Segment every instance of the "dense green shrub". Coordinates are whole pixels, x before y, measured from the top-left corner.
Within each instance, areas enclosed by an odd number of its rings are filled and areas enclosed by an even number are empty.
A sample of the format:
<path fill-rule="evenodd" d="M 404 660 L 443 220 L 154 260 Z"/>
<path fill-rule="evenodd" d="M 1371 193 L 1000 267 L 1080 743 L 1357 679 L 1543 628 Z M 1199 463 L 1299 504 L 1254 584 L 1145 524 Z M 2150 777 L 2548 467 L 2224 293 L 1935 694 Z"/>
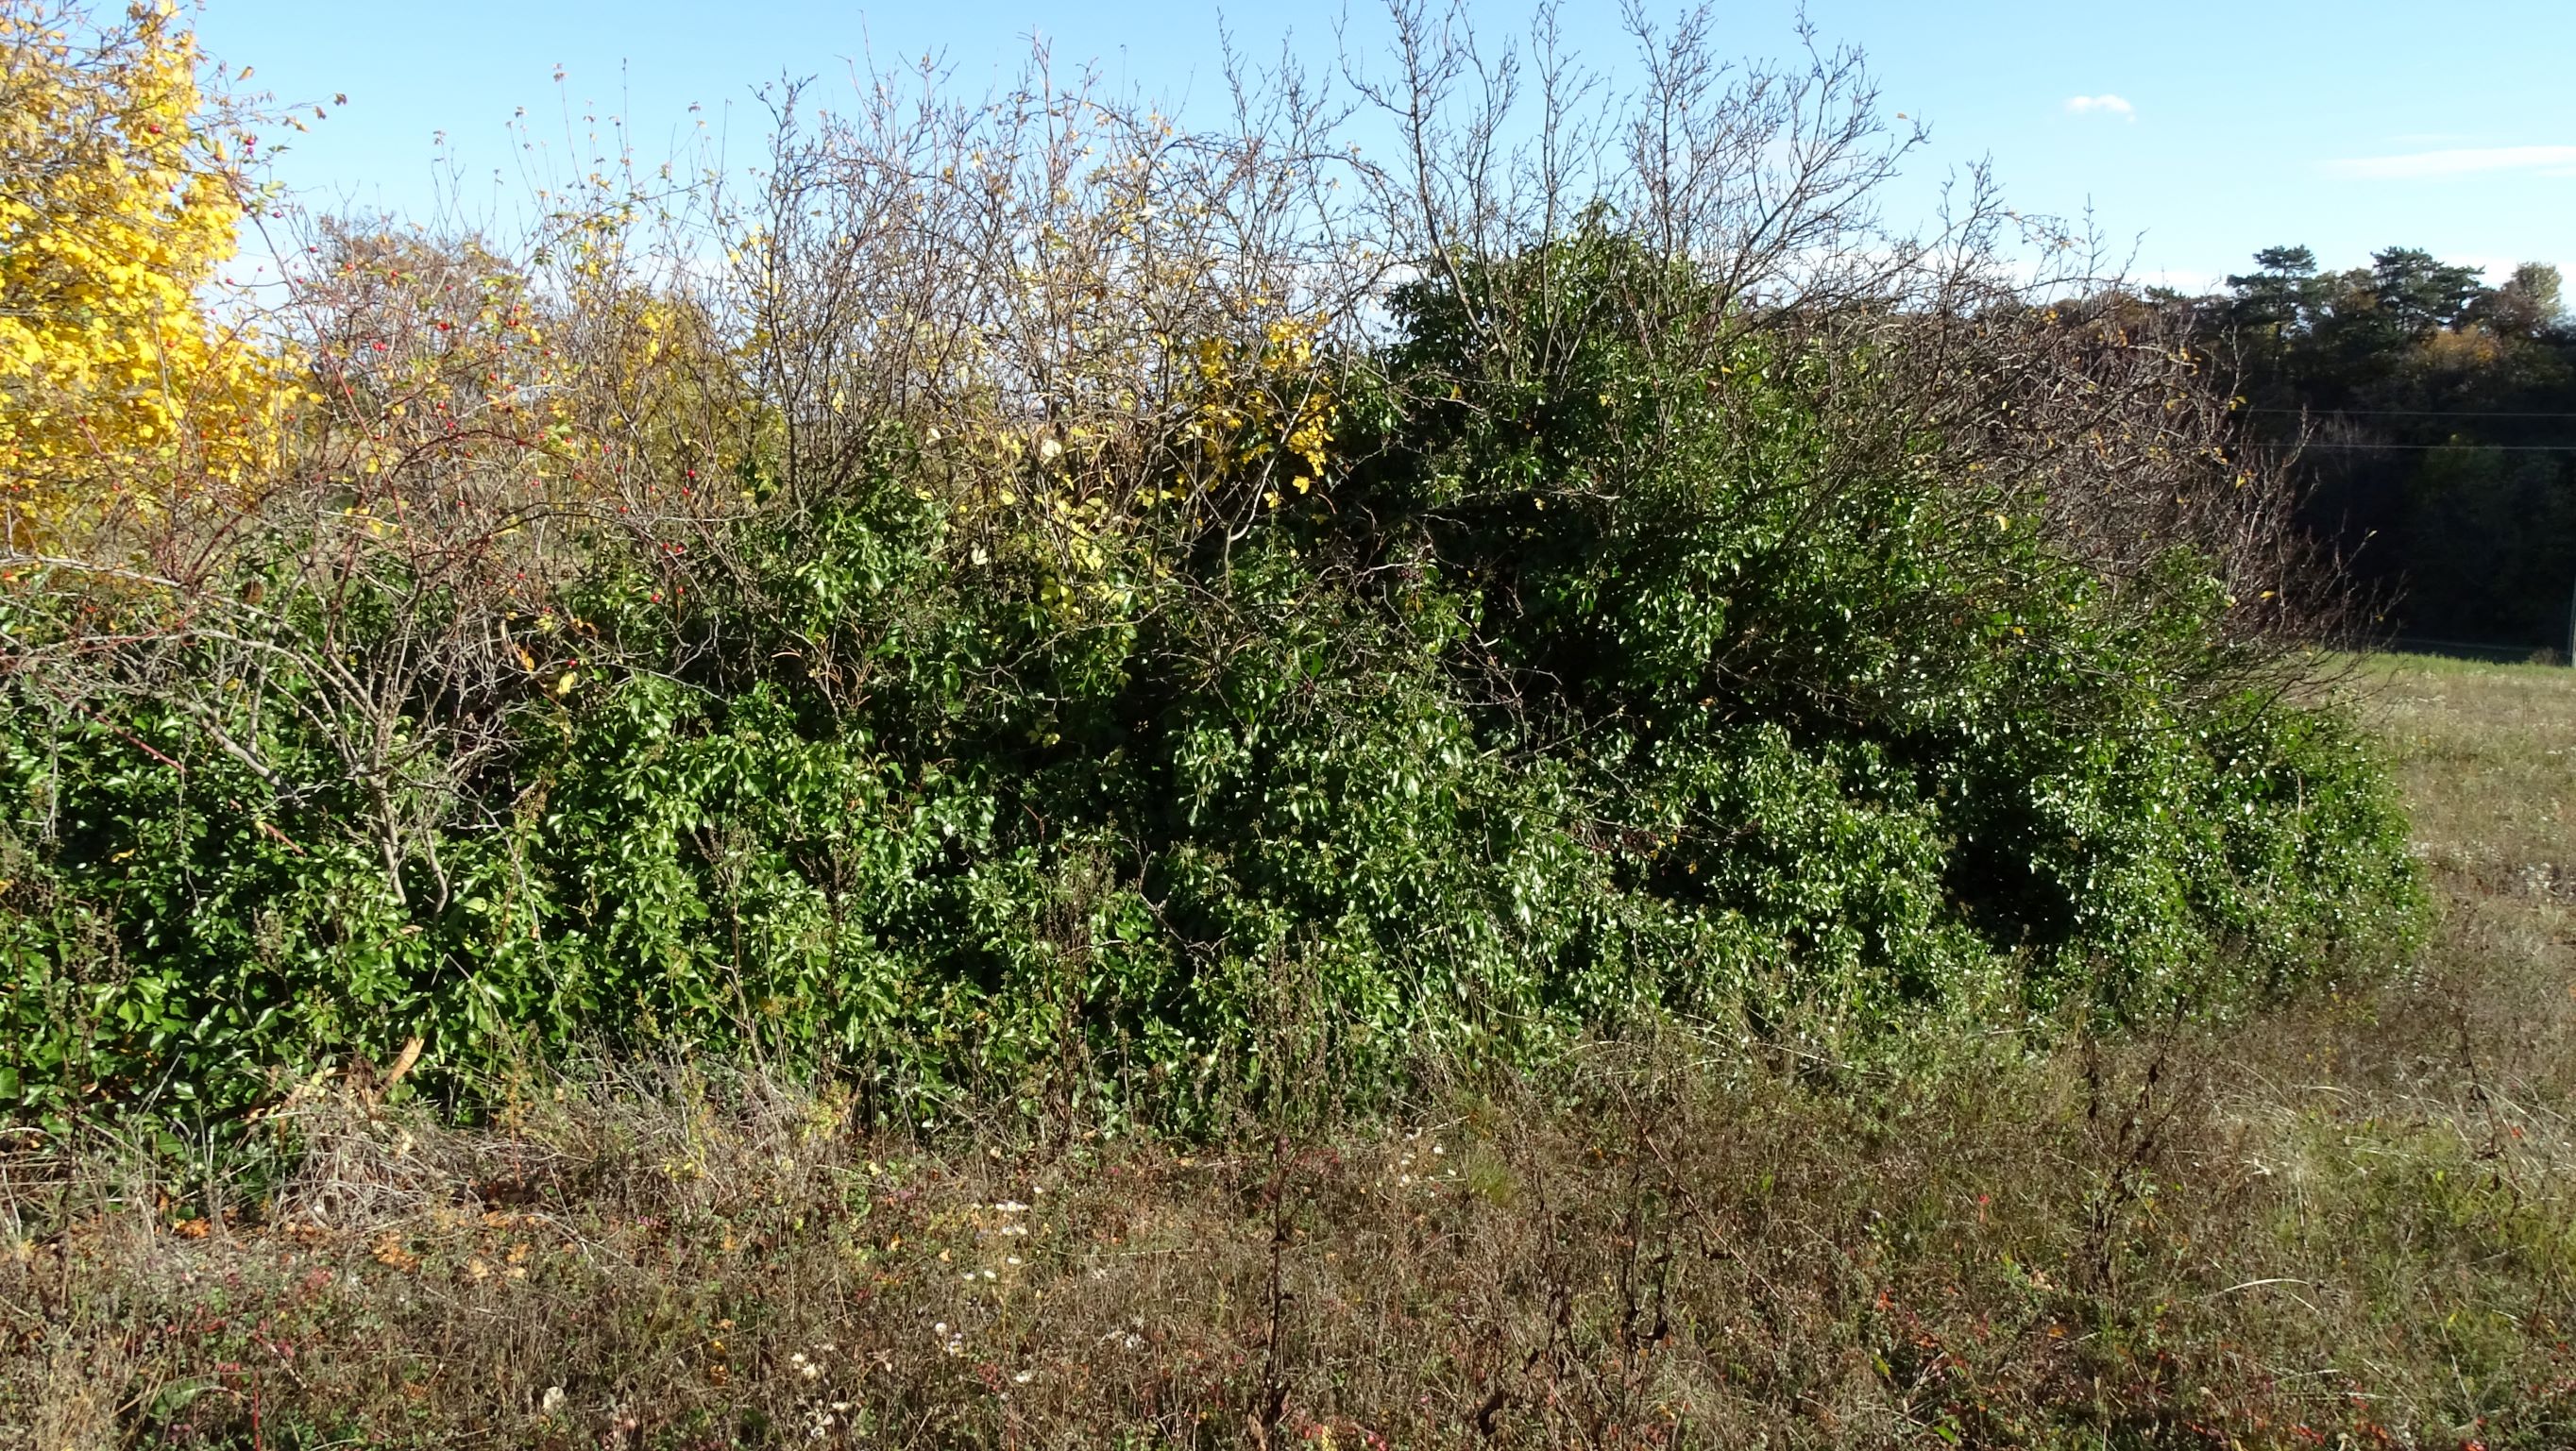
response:
<path fill-rule="evenodd" d="M 402 807 L 428 824 L 386 855 L 387 811 L 347 770 L 340 706 L 291 670 L 184 711 L 142 693 L 67 699 L 34 669 L 7 678 L 0 761 L 7 802 L 0 1101 L 47 1119 L 103 1103 L 233 1114 L 325 1065 L 428 1043 L 426 1079 L 460 1093 L 516 1062 L 598 1042 L 775 1056 L 853 1076 L 875 1114 L 934 1116 L 957 1092 L 1047 1111 L 1198 1121 L 1321 1059 L 1335 1093 L 1367 1100 L 1425 1058 L 1507 1064 L 1656 1013 L 1768 1034 L 1860 1036 L 1954 1009 L 2032 1020 L 2072 1000 L 2114 1018 L 2205 1010 L 2404 947 L 2419 903 L 2389 785 L 2349 726 L 2248 674 L 2213 564 L 2177 539 L 2147 575 L 2114 579 L 2056 544 L 1994 470 L 1884 397 L 1902 337 L 1865 346 L 1724 326 L 1728 308 L 1600 227 L 1453 285 L 1402 290 L 1385 347 L 1310 364 L 1340 405 L 1326 486 L 1279 496 L 1230 531 L 1116 518 L 1067 547 L 1036 512 L 997 522 L 933 466 L 923 437 L 889 425 L 833 488 L 785 488 L 757 457 L 706 568 L 671 590 L 665 543 L 597 534 L 578 580 L 512 617 L 578 644 L 495 701 L 423 693 L 400 702 L 407 740 L 452 716 L 499 723 L 502 745 Z M 13 640 L 68 636 L 58 599 L 8 601 Z M 1494 335 L 1461 299 L 1557 310 L 1553 324 Z M 344 608 L 340 649 L 400 648 Z M 261 616 L 319 639 L 319 604 Z M 158 669 L 217 671 L 178 644 Z"/>

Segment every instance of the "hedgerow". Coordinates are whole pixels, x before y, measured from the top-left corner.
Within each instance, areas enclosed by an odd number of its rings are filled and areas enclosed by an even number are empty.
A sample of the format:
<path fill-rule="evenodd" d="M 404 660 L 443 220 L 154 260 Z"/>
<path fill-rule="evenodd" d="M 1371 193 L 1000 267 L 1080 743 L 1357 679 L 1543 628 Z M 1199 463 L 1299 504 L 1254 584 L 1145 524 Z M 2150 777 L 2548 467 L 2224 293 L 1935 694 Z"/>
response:
<path fill-rule="evenodd" d="M 14 554 L 0 604 L 0 878 L 0 1104 L 45 1124 L 103 1111 L 234 1122 L 316 1073 L 398 1062 L 464 1105 L 523 1065 L 596 1049 L 740 1055 L 846 1077 L 873 1118 L 928 1123 L 965 1108 L 1208 1126 L 1320 1063 L 1337 1100 L 1381 1101 L 1423 1064 L 1519 1066 L 1648 1020 L 1858 1050 L 1927 1016 L 1983 1015 L 2008 1028 L 2205 1013 L 2405 952 L 2421 896 L 2387 780 L 2344 719 L 2295 690 L 2300 572 L 2269 477 L 2227 448 L 2222 404 L 2102 292 L 2044 307 L 1996 284 L 1925 297 L 1894 273 L 1859 291 L 1766 292 L 1618 194 L 1475 250 L 1396 230 L 1383 264 L 1322 286 L 1315 255 L 1202 220 L 1267 184 L 1258 166 L 1171 161 L 1167 126 L 1049 99 L 1111 141 L 1112 161 L 1076 187 L 1070 126 L 1020 162 L 971 126 L 893 173 L 820 167 L 862 132 L 785 133 L 737 292 L 707 298 L 628 266 L 629 213 L 566 227 L 547 287 L 500 275 L 491 254 L 337 236 L 295 336 L 314 408 L 259 501 L 159 515 L 78 555 Z M 1021 238 L 963 281 L 924 248 L 968 236 Z M 1018 229 L 941 220 L 992 197 L 1028 197 Z M 872 231 L 796 221 L 836 205 L 909 220 Z"/>

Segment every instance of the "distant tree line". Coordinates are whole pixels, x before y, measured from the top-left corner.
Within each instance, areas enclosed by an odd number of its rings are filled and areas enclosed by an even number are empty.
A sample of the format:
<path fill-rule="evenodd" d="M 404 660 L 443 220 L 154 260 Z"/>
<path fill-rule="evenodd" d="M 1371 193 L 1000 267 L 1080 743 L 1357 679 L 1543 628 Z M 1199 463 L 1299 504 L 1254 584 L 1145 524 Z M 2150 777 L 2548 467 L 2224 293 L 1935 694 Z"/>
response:
<path fill-rule="evenodd" d="M 2564 309 L 2560 273 L 2548 265 L 2524 264 L 2493 286 L 2475 268 L 2444 262 L 2424 250 L 2399 247 L 2376 252 L 2368 267 L 2324 271 L 2306 246 L 2280 246 L 2257 252 L 2254 271 L 2229 277 L 2220 294 L 2164 300 L 2182 309 L 2221 379 L 2232 379 L 2252 439 L 2295 458 L 2309 524 L 2338 549 L 2375 603 L 2372 624 L 2381 635 L 2547 649 L 2566 647 L 2576 574 L 2576 327 Z"/>

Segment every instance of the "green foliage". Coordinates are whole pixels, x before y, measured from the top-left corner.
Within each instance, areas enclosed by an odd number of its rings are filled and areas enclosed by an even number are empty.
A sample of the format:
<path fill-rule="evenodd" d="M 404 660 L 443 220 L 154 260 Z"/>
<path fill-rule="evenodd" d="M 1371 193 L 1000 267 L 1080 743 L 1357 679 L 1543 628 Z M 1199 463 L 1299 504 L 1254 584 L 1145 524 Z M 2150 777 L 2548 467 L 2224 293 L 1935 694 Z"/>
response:
<path fill-rule="evenodd" d="M 1325 1061 L 1341 1098 L 1381 1097 L 1417 1062 L 1527 1063 L 1579 1035 L 1663 1014 L 1862 1042 L 1919 1014 L 1971 1009 L 2036 1017 L 2077 999 L 2113 1017 L 2205 1010 L 2404 945 L 2419 908 L 2400 818 L 2380 772 L 2341 721 L 2245 683 L 2215 639 L 2224 592 L 2187 550 L 2118 588 L 2057 552 L 2006 500 L 1875 421 L 1874 360 L 1757 339 L 1702 344 L 1723 310 L 1610 233 L 1591 231 L 1509 265 L 1399 296 L 1400 339 L 1377 356 L 1319 363 L 1345 408 L 1333 482 L 1224 537 L 1109 528 L 1088 539 L 1078 595 L 1043 517 L 970 532 L 908 438 L 888 433 L 859 483 L 738 518 L 684 596 L 664 599 L 650 554 L 601 542 L 578 586 L 542 607 L 583 663 L 494 707 L 507 747 L 457 774 L 416 836 L 389 838 L 341 748 L 356 726 L 298 675 L 268 676 L 211 720 L 130 696 L 65 705 L 31 672 L 10 679 L 0 759 L 9 804 L 0 1098 L 48 1120 L 109 1105 L 201 1116 L 244 1113 L 321 1066 L 428 1042 L 424 1080 L 463 1096 L 522 1058 L 596 1044 L 742 1053 L 847 1075 L 875 1118 L 933 1119 L 963 1097 L 1041 1112 L 1206 1124 Z M 412 736 L 457 706 L 427 695 L 404 706 Z M 1474 320 L 1514 309 L 1547 324 L 1496 332 Z M 256 739 L 265 778 L 222 744 Z"/>

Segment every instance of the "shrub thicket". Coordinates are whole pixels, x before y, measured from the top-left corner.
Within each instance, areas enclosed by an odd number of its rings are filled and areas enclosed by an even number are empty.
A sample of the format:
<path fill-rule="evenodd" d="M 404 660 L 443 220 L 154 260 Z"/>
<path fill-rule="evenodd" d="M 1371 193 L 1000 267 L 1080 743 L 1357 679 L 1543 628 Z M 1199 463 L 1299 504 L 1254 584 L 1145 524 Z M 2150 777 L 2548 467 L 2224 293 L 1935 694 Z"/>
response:
<path fill-rule="evenodd" d="M 1693 34 L 1667 44 L 1625 167 L 1518 196 L 1431 122 L 1467 73 L 1419 24 L 1402 84 L 1359 93 L 1417 121 L 1410 170 L 1351 166 L 1348 204 L 1324 184 L 1319 109 L 1289 76 L 1265 125 L 1217 137 L 1044 89 L 986 108 L 877 109 L 801 131 L 793 96 L 759 195 L 697 194 L 734 262 L 712 278 L 669 198 L 629 191 L 553 221 L 522 264 L 422 239 L 329 233 L 281 333 L 310 385 L 260 497 L 156 513 L 11 562 L 0 618 L 6 649 L 0 1102 L 47 1120 L 110 1104 L 221 1116 L 254 1109 L 290 1078 L 425 1047 L 423 1079 L 457 1089 L 575 1044 L 722 1050 L 849 1074 L 872 1115 L 932 1118 L 961 1095 L 1042 1112 L 1200 1123 L 1320 1060 L 1345 1098 L 1380 1095 L 1422 1057 L 1505 1065 L 1652 1016 L 1769 1038 L 1854 1041 L 1923 1013 L 2198 1012 L 2384 953 L 2411 933 L 2418 894 L 2387 784 L 2348 725 L 2285 690 L 2309 589 L 2272 475 L 2236 456 L 2188 363 L 2109 304 L 2039 304 L 1997 268 L 1991 204 L 1933 243 L 1862 245 L 1861 206 L 1896 155 L 1847 56 L 1710 99 Z"/>

